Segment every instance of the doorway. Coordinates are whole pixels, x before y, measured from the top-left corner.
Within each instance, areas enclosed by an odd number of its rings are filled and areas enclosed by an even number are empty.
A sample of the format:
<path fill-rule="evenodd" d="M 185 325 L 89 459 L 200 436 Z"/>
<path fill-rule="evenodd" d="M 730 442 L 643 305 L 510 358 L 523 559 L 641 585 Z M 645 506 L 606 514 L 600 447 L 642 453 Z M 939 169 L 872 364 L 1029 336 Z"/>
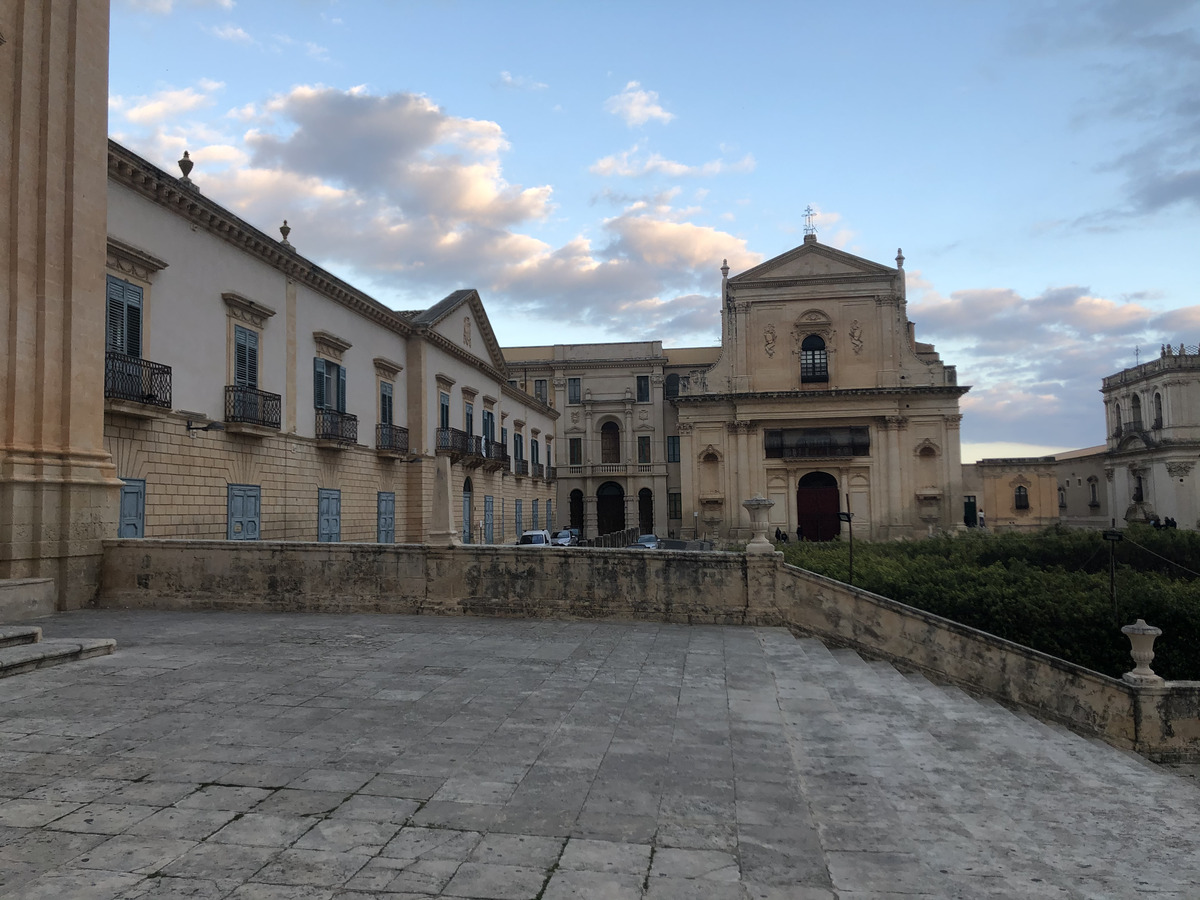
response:
<path fill-rule="evenodd" d="M 826 472 L 812 472 L 800 478 L 797 490 L 797 505 L 798 523 L 803 540 L 818 541 L 831 541 L 840 534 L 840 505 L 837 479 Z"/>
<path fill-rule="evenodd" d="M 610 481 L 602 484 L 597 491 L 597 520 L 598 534 L 603 535 L 624 530 L 626 526 L 625 521 L 625 512 L 624 491 L 620 484 Z"/>

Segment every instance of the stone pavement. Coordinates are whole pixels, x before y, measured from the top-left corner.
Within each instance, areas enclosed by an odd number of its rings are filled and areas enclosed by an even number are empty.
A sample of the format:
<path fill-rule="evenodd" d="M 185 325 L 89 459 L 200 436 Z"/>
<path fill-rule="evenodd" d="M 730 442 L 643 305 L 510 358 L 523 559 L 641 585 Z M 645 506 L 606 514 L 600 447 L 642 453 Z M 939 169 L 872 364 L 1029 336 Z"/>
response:
<path fill-rule="evenodd" d="M 440 897 L 761 900 L 1200 897 L 1200 791 L 1194 782 L 1108 747 L 927 681 L 775 629 L 412 617 L 79 611 L 40 622 L 50 637 L 114 636 L 116 654 L 0 681 L 0 895 L 5 898 L 307 900 Z"/>

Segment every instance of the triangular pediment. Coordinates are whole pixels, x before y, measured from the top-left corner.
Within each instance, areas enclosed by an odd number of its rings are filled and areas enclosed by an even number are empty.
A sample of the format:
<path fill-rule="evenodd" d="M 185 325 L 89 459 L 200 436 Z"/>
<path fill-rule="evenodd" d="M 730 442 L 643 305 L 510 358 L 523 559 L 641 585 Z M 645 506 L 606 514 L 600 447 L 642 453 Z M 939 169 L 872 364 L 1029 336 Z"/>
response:
<path fill-rule="evenodd" d="M 813 241 L 802 245 L 729 279 L 733 283 L 845 276 L 894 276 L 898 270 Z"/>
<path fill-rule="evenodd" d="M 476 358 L 502 373 L 506 372 L 506 363 L 478 292 L 473 289 L 462 289 L 454 292 L 429 309 L 413 314 L 409 321 L 416 327 L 433 333 L 453 345 L 460 351 Z"/>

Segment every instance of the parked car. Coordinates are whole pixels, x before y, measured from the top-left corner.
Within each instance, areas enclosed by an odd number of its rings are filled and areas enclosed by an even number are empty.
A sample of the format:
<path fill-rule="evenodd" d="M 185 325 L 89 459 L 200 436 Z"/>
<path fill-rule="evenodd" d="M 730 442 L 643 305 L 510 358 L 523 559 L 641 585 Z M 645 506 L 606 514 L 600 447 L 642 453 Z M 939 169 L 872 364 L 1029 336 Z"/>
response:
<path fill-rule="evenodd" d="M 644 550 L 649 549 L 647 545 L 639 542 L 634 542 L 626 545 L 626 549 L 637 549 Z"/>
<path fill-rule="evenodd" d="M 647 534 L 639 536 L 637 543 L 641 545 L 646 549 L 660 549 L 660 542 L 658 537 L 653 534 Z"/>
<path fill-rule="evenodd" d="M 552 541 L 553 545 L 558 546 L 574 546 L 578 544 L 578 540 L 576 536 L 572 534 L 571 529 L 566 529 L 559 532 L 553 536 Z"/>
<path fill-rule="evenodd" d="M 518 542 L 519 546 L 528 546 L 547 547 L 551 546 L 551 538 L 550 533 L 546 530 L 531 530 L 523 532 Z"/>

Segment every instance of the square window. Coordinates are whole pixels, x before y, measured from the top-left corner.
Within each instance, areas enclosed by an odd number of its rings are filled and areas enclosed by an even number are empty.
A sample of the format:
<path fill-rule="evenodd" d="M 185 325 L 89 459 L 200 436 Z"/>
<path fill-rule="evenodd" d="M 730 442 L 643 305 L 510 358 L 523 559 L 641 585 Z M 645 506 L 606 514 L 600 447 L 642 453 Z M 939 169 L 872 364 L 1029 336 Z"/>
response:
<path fill-rule="evenodd" d="M 567 379 L 568 395 L 568 404 L 581 404 L 581 379 L 577 377 Z"/>
<path fill-rule="evenodd" d="M 646 375 L 639 375 L 636 380 L 637 386 L 637 402 L 641 403 L 650 402 L 650 376 Z"/>
<path fill-rule="evenodd" d="M 569 438 L 569 465 L 574 466 L 580 466 L 583 464 L 582 457 L 582 438 Z"/>
<path fill-rule="evenodd" d="M 668 493 L 668 518 L 677 520 L 682 518 L 682 514 L 681 493 Z"/>
<path fill-rule="evenodd" d="M 666 461 L 669 463 L 678 463 L 680 460 L 680 438 L 677 436 L 667 436 L 666 453 Z"/>
<path fill-rule="evenodd" d="M 545 404 L 548 399 L 548 385 L 546 379 L 535 379 L 534 384 L 534 397 Z"/>
<path fill-rule="evenodd" d="M 638 459 L 639 464 L 647 464 L 651 463 L 651 437 L 646 435 L 642 435 L 637 437 Z"/>

